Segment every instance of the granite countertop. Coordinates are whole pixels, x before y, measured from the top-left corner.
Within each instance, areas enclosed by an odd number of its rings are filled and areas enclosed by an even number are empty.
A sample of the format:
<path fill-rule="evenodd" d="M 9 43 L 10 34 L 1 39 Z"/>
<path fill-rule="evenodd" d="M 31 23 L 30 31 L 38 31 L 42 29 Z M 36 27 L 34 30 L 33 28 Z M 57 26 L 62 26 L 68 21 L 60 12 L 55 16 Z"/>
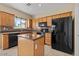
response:
<path fill-rule="evenodd" d="M 44 37 L 44 35 L 40 35 L 36 34 L 38 35 L 30 34 L 32 35 L 26 34 L 21 34 L 17 36 L 20 38 L 25 38 L 20 40 L 30 39 L 28 40 L 33 40 L 33 41 L 38 39 L 42 37 Z"/>
<path fill-rule="evenodd" d="M 20 33 L 24 33 L 35 32 L 40 32 L 40 30 L 36 30 L 28 29 L 23 29 L 21 30 L 12 30 L 4 31 L 0 31 L 1 34 L 9 34 Z"/>

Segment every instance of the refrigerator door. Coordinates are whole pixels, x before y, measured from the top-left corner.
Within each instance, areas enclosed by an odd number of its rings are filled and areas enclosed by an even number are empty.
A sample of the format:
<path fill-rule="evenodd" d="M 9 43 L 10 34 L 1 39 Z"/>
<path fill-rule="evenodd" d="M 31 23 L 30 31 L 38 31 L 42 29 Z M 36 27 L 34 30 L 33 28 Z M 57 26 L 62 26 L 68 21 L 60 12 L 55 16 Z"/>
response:
<path fill-rule="evenodd" d="M 64 18 L 56 19 L 52 21 L 52 25 L 56 25 L 55 29 L 52 33 L 52 42 L 53 40 L 52 44 L 52 48 L 65 52 L 72 54 L 73 53 L 72 46 L 72 42 L 73 44 L 72 39 L 72 17 L 66 17 Z"/>

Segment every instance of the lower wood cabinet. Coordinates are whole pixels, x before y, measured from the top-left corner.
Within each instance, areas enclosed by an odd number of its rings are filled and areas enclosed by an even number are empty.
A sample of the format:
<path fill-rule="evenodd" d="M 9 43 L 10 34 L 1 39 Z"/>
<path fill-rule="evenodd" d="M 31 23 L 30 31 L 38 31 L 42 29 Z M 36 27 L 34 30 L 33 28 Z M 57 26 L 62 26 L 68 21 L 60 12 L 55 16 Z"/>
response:
<path fill-rule="evenodd" d="M 37 56 L 43 56 L 44 54 L 44 37 L 41 38 L 35 41 L 35 45 L 34 48 L 35 50 L 34 55 Z"/>
<path fill-rule="evenodd" d="M 45 36 L 45 44 L 47 45 L 51 45 L 51 33 L 46 33 Z"/>
<path fill-rule="evenodd" d="M 5 35 L 1 34 L 0 37 L 0 49 L 7 49 L 9 45 L 8 44 L 8 35 Z"/>
<path fill-rule="evenodd" d="M 2 49 L 2 35 L 0 33 L 0 49 Z"/>
<path fill-rule="evenodd" d="M 6 49 L 9 48 L 9 43 L 8 45 L 9 40 L 8 42 L 9 38 L 8 40 L 8 35 L 2 35 L 2 49 Z"/>
<path fill-rule="evenodd" d="M 21 56 L 43 56 L 44 54 L 44 37 L 39 38 L 35 40 L 34 41 L 30 39 L 22 38 L 20 37 L 18 41 L 18 55 Z"/>

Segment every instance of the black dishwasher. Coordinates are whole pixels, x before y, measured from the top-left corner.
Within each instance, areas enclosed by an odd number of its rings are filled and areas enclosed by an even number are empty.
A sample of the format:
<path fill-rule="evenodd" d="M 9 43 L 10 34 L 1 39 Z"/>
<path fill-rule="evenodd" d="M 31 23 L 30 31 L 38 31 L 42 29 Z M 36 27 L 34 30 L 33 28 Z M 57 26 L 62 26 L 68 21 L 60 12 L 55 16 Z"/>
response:
<path fill-rule="evenodd" d="M 15 34 L 11 33 L 10 35 L 9 33 L 9 48 L 13 47 L 18 45 L 18 36 L 17 35 L 19 34 Z"/>

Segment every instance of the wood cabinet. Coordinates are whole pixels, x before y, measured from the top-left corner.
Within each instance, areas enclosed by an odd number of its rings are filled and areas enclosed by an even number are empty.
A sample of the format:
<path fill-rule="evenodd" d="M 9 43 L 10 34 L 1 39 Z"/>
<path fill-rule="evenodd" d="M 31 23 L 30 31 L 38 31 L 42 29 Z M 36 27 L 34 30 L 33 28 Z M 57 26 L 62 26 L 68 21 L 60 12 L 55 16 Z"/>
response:
<path fill-rule="evenodd" d="M 39 19 L 33 19 L 32 22 L 32 27 L 33 29 L 37 29 L 38 21 L 37 20 Z"/>
<path fill-rule="evenodd" d="M 24 40 L 20 40 L 22 39 L 21 37 L 18 41 L 18 55 L 21 56 L 30 56 L 34 55 L 33 51 L 34 53 L 34 48 L 33 41 L 26 40 L 28 41 Z M 30 46 L 29 47 L 29 45 L 30 45 Z"/>
<path fill-rule="evenodd" d="M 50 45 L 51 45 L 51 33 L 46 33 L 45 36 L 45 44 Z"/>
<path fill-rule="evenodd" d="M 50 26 L 52 25 L 52 21 L 53 17 L 52 16 L 48 16 L 47 19 L 47 25 Z"/>
<path fill-rule="evenodd" d="M 37 29 L 38 27 L 38 23 L 41 22 L 46 22 L 46 20 L 47 22 L 46 17 L 41 18 L 33 19 L 32 20 L 32 27 L 33 29 Z"/>
<path fill-rule="evenodd" d="M 44 54 L 44 37 L 42 37 L 36 40 L 35 41 L 34 50 L 35 48 L 35 54 L 34 52 L 35 56 L 43 56 Z"/>
<path fill-rule="evenodd" d="M 38 18 L 39 23 L 40 22 L 43 22 L 43 19 L 42 18 Z"/>
<path fill-rule="evenodd" d="M 1 20 L 0 18 L 1 24 L 2 25 L 6 25 L 6 18 L 7 14 L 3 12 L 0 12 L 1 17 L 0 15 Z"/>
<path fill-rule="evenodd" d="M 37 27 L 35 26 L 36 22 L 35 19 L 32 19 L 32 28 L 35 29 Z"/>
<path fill-rule="evenodd" d="M 9 38 L 8 40 L 8 35 L 6 35 L 0 34 L 0 49 L 7 49 L 9 47 L 8 42 Z"/>
<path fill-rule="evenodd" d="M 2 49 L 2 35 L 0 33 L 0 49 Z"/>
<path fill-rule="evenodd" d="M 25 21 L 29 23 L 27 24 L 29 28 L 32 28 L 32 19 L 29 19 Z"/>
<path fill-rule="evenodd" d="M 66 17 L 71 16 L 72 16 L 72 11 L 69 12 L 63 13 L 62 13 L 54 15 L 53 14 L 53 19 Z"/>
<path fill-rule="evenodd" d="M 9 43 L 8 34 L 4 35 L 2 34 L 1 38 L 2 37 L 1 39 L 2 43 L 1 42 L 2 46 L 2 47 L 0 48 L 5 49 L 9 48 L 9 44 L 8 41 Z"/>
<path fill-rule="evenodd" d="M 38 25 L 40 21 L 40 19 L 36 19 L 36 23 L 35 24 L 37 30 L 39 27 Z"/>
<path fill-rule="evenodd" d="M 7 20 L 8 26 L 9 26 L 13 27 L 14 25 L 14 15 L 12 14 L 8 14 L 7 16 Z"/>
<path fill-rule="evenodd" d="M 4 12 L 0 11 L 0 25 L 3 26 L 11 26 L 11 28 L 14 24 L 14 16 L 15 15 Z"/>
<path fill-rule="evenodd" d="M 18 55 L 21 56 L 43 56 L 44 54 L 44 37 L 37 38 L 36 40 L 33 40 L 19 37 L 18 44 Z"/>
<path fill-rule="evenodd" d="M 47 22 L 47 18 L 45 17 L 43 17 L 42 20 L 42 22 Z"/>

